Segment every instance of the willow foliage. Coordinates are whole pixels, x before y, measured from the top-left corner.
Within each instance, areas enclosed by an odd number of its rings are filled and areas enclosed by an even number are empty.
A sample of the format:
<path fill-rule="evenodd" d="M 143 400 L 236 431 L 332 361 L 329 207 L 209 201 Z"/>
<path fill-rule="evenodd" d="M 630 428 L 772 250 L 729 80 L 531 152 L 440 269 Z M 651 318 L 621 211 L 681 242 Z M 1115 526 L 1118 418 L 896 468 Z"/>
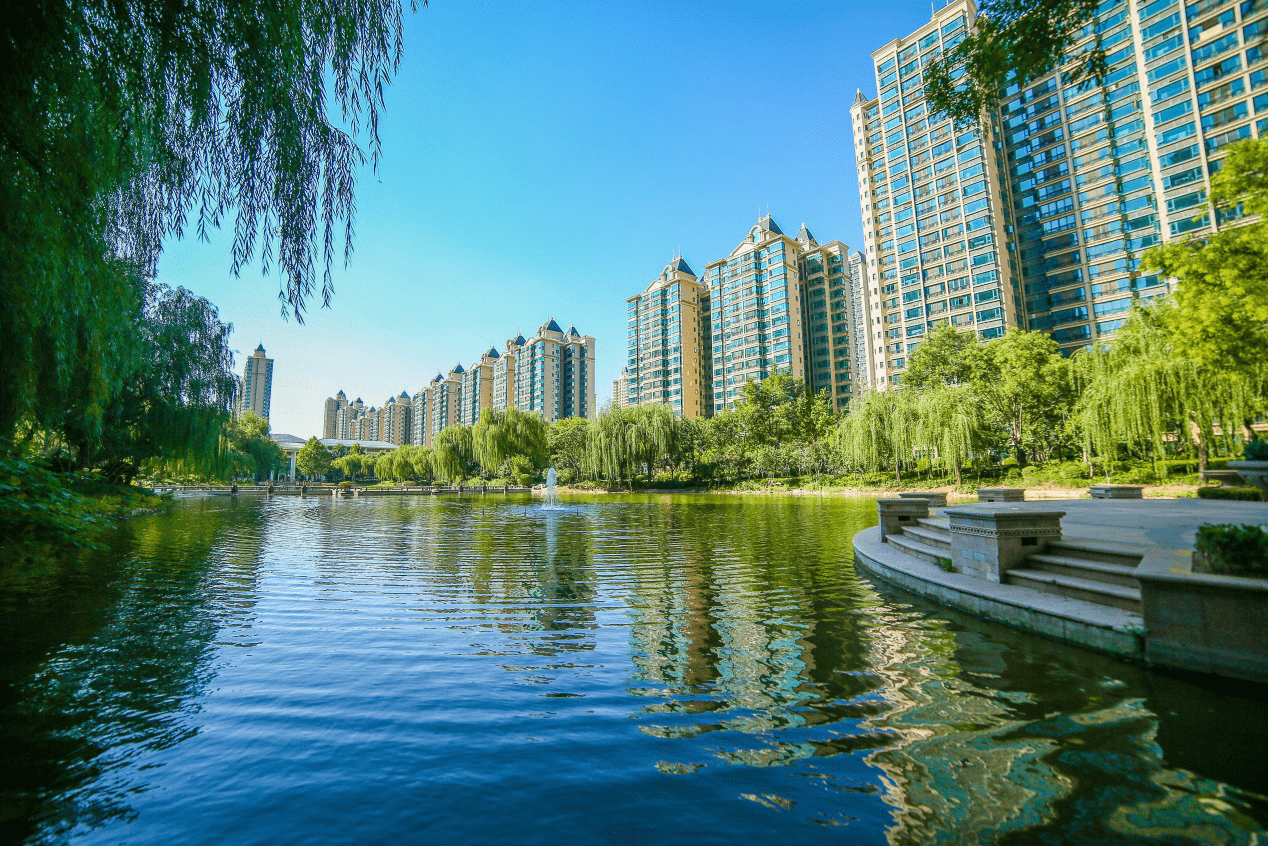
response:
<path fill-rule="evenodd" d="M 587 438 L 587 468 L 596 479 L 630 480 L 645 467 L 650 474 L 660 467 L 674 450 L 676 423 L 673 413 L 666 405 L 646 405 L 628 408 L 611 409 L 598 417 L 591 426 Z"/>
<path fill-rule="evenodd" d="M 982 439 L 987 426 L 982 403 L 972 386 L 947 384 L 914 393 L 917 416 L 917 443 L 928 449 L 932 465 L 941 467 L 955 476 L 957 485 L 962 482 L 962 469 L 973 461 L 982 448 Z"/>
<path fill-rule="evenodd" d="M 432 462 L 436 478 L 447 483 L 464 479 L 473 461 L 473 441 L 471 428 L 464 426 L 451 426 L 444 429 L 436 436 L 432 449 Z"/>
<path fill-rule="evenodd" d="M 487 475 L 497 474 L 506 462 L 516 456 L 525 456 L 534 468 L 539 469 L 545 466 L 548 452 L 548 426 L 542 415 L 512 407 L 503 410 L 487 408 L 482 411 L 479 419 L 471 430 L 474 457 Z"/>
<path fill-rule="evenodd" d="M 898 390 L 881 391 L 869 390 L 851 401 L 848 412 L 839 424 L 837 435 L 838 447 L 847 464 L 873 472 L 893 466 L 897 478 L 901 478 L 902 466 L 911 463 L 918 439 L 918 413 L 913 399 L 914 392 Z"/>
<path fill-rule="evenodd" d="M 0 438 L 12 435 L 21 419 L 56 426 L 50 415 L 72 391 L 102 398 L 118 387 L 114 332 L 137 316 L 140 294 L 136 279 L 152 275 L 164 239 L 192 229 L 200 237 L 232 219 L 231 265 L 234 272 L 257 257 L 280 272 L 283 310 L 300 317 L 317 287 L 324 305 L 331 296 L 331 269 L 341 240 L 345 261 L 351 248 L 356 171 L 380 155 L 378 128 L 384 93 L 401 57 L 403 9 L 399 0 L 235 3 L 225 1 L 157 4 L 148 0 L 37 0 L 6 6 L 0 24 L 0 304 Z M 84 429 L 97 425 L 101 402 L 83 404 Z"/>
<path fill-rule="evenodd" d="M 1136 306 L 1111 346 L 1077 353 L 1073 360 L 1076 376 L 1082 390 L 1075 411 L 1088 450 L 1113 463 L 1121 443 L 1131 448 L 1152 447 L 1155 456 L 1162 453 L 1166 436 L 1175 433 L 1186 439 L 1195 434 L 1200 444 L 1222 443 L 1228 448 L 1243 422 L 1264 410 L 1265 363 L 1254 374 L 1211 367 L 1184 353 L 1176 334 L 1184 319 L 1174 302 L 1166 298 L 1146 307 Z"/>

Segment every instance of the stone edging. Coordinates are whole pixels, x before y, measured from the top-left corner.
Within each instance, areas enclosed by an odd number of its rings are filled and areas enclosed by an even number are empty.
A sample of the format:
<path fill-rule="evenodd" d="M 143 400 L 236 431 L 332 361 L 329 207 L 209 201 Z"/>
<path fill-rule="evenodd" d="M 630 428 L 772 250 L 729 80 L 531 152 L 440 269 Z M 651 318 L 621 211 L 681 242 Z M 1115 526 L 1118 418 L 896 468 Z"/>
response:
<path fill-rule="evenodd" d="M 992 583 L 967 575 L 945 572 L 933 565 L 906 555 L 880 541 L 879 526 L 858 532 L 853 538 L 854 560 L 861 569 L 883 581 L 931 600 L 1010 627 L 1135 661 L 1144 661 L 1144 623 L 1140 614 L 1046 593 L 1019 586 Z"/>

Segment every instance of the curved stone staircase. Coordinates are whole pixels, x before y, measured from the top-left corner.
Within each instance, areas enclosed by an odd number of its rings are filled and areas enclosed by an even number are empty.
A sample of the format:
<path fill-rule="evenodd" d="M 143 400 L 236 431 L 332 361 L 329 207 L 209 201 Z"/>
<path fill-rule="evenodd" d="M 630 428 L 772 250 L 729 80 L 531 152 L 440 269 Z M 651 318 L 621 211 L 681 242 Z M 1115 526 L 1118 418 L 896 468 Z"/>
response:
<path fill-rule="evenodd" d="M 1133 573 L 1142 560 L 1140 555 L 1111 551 L 1091 542 L 1068 539 L 1048 543 L 1042 552 L 1028 555 L 1025 568 L 1013 568 L 1006 573 L 1004 583 L 1140 613 L 1141 607 L 1140 585 Z M 952 556 L 952 543 L 949 522 L 944 516 L 919 517 L 914 525 L 905 526 L 899 535 L 890 534 L 885 541 L 909 556 L 946 567 Z"/>

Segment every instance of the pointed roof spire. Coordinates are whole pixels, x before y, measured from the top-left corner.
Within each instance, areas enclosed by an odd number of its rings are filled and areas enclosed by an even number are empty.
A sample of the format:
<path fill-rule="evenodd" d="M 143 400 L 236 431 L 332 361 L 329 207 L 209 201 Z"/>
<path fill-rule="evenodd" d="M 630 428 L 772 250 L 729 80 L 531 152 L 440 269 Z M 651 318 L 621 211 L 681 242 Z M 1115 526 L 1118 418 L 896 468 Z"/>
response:
<path fill-rule="evenodd" d="M 810 245 L 817 245 L 817 242 L 812 234 L 808 229 L 803 221 L 796 237 L 798 242 Z"/>
<path fill-rule="evenodd" d="M 574 337 L 578 338 L 581 337 L 579 333 L 575 327 L 575 325 L 571 325 L 567 333 L 569 337 Z"/>
<path fill-rule="evenodd" d="M 854 101 L 855 104 L 859 104 L 866 103 L 868 100 L 859 87 L 857 90 L 856 97 Z"/>
<path fill-rule="evenodd" d="M 526 344 L 526 340 L 522 334 L 523 333 L 517 333 L 517 336 L 513 339 L 512 343 L 518 346 L 522 346 Z"/>
<path fill-rule="evenodd" d="M 562 334 L 563 331 L 555 319 L 551 317 L 548 322 L 542 326 L 541 331 L 550 331 Z"/>
<path fill-rule="evenodd" d="M 485 357 L 494 358 L 499 358 L 500 356 L 496 348 L 491 346 L 487 352 L 485 353 Z"/>

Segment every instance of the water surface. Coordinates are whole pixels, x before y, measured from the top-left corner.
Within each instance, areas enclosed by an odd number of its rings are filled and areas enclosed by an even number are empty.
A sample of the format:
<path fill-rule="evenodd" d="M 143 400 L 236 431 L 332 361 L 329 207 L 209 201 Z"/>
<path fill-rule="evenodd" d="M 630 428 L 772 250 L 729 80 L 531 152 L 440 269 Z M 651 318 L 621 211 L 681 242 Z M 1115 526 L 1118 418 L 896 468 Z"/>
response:
<path fill-rule="evenodd" d="M 827 497 L 653 496 L 570 498 L 556 511 L 522 497 L 205 500 L 123 525 L 102 552 L 0 571 L 0 841 L 111 843 L 795 843 L 1253 843 L 1268 823 L 1268 703 L 1261 689 L 1159 673 L 975 620 L 876 585 L 853 570 L 850 538 L 875 520 L 874 501 Z"/>

